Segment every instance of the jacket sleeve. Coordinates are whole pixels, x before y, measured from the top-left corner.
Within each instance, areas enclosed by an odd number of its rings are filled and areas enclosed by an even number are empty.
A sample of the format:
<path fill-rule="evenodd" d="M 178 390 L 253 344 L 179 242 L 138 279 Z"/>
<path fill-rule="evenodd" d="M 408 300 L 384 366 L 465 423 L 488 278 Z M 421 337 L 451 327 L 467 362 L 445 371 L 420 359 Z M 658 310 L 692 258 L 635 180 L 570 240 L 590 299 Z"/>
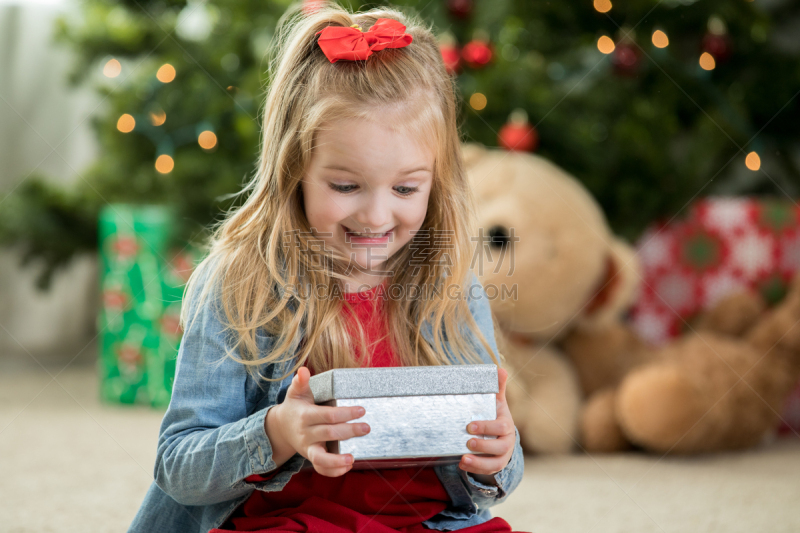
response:
<path fill-rule="evenodd" d="M 524 458 L 520 443 L 520 436 L 518 431 L 515 427 L 515 443 L 513 452 L 508 464 L 500 471 L 494 475 L 496 486 L 487 485 L 474 479 L 471 474 L 464 471 L 459 468 L 458 472 L 469 492 L 474 504 L 479 508 L 484 509 L 502 502 L 519 484 L 522 478 L 524 470 Z M 471 312 L 479 328 L 499 361 L 499 356 L 494 331 L 494 325 L 489 300 L 486 292 L 477 277 L 473 274 L 470 288 L 467 296 Z M 494 363 L 478 339 L 474 337 L 473 341 L 479 352 L 483 354 L 486 363 Z"/>
<path fill-rule="evenodd" d="M 186 505 L 207 505 L 238 498 L 257 488 L 264 490 L 281 490 L 303 463 L 303 458 L 297 454 L 281 467 L 280 472 L 268 481 L 253 483 L 244 480 L 250 475 L 268 473 L 276 469 L 271 446 L 266 434 L 264 424 L 267 411 L 276 404 L 280 383 L 265 381 L 266 395 L 258 402 L 257 387 L 243 365 L 224 356 L 232 344 L 231 333 L 224 328 L 220 320 L 221 311 L 215 297 L 209 296 L 192 324 L 191 319 L 197 309 L 196 296 L 190 303 L 189 323 L 179 347 L 175 377 L 171 399 L 160 428 L 154 474 L 156 484 L 167 494 L 179 503 Z M 277 365 L 270 365 L 261 372 L 271 377 L 279 376 Z M 271 346 L 270 337 L 260 336 L 259 349 L 268 350 Z"/>

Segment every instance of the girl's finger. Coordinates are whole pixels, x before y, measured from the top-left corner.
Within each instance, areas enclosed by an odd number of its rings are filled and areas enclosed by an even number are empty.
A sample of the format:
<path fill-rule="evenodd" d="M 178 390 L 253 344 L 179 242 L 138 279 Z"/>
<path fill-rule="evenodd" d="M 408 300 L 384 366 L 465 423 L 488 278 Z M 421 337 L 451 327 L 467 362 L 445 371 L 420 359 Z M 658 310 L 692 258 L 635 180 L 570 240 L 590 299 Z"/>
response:
<path fill-rule="evenodd" d="M 508 377 L 508 372 L 502 368 L 498 368 L 499 393 L 498 391 L 497 396 L 498 401 L 505 402 L 506 389 Z"/>
<path fill-rule="evenodd" d="M 495 420 L 487 420 L 471 422 L 467 427 L 468 434 L 476 435 L 487 435 L 498 436 L 500 437 L 514 433 L 514 425 L 510 417 L 500 417 Z"/>
<path fill-rule="evenodd" d="M 339 477 L 345 474 L 352 469 L 352 465 L 344 468 L 330 469 L 317 469 L 315 466 L 315 470 L 321 475 L 328 477 Z"/>
<path fill-rule="evenodd" d="M 309 425 L 326 424 L 337 424 L 350 421 L 362 417 L 365 413 L 365 408 L 358 406 L 339 407 L 327 406 L 314 406 L 309 409 L 310 414 L 308 418 Z"/>
<path fill-rule="evenodd" d="M 300 367 L 291 382 L 286 394 L 286 398 L 294 398 L 303 399 L 312 403 L 314 402 L 313 395 L 309 384 L 310 376 L 310 371 L 305 367 Z"/>
<path fill-rule="evenodd" d="M 507 418 L 513 420 L 509 407 L 507 402 L 503 402 L 497 401 L 497 418 Z"/>
<path fill-rule="evenodd" d="M 483 453 L 495 456 L 501 456 L 507 454 L 514 444 L 505 439 L 490 439 L 472 438 L 467 443 L 468 448 L 474 453 Z"/>
<path fill-rule="evenodd" d="M 317 470 L 339 469 L 348 467 L 353 464 L 353 458 L 352 454 L 335 454 L 329 453 L 321 443 L 316 443 L 308 447 L 308 458 Z"/>
<path fill-rule="evenodd" d="M 468 454 L 463 456 L 459 464 L 459 468 L 465 471 L 478 474 L 491 475 L 500 471 L 508 464 L 508 459 L 496 456 L 484 457 Z"/>
<path fill-rule="evenodd" d="M 369 424 L 363 423 L 342 423 L 340 424 L 324 424 L 311 427 L 309 433 L 313 441 L 317 442 L 336 441 L 346 440 L 351 438 L 366 435 L 370 430 Z"/>

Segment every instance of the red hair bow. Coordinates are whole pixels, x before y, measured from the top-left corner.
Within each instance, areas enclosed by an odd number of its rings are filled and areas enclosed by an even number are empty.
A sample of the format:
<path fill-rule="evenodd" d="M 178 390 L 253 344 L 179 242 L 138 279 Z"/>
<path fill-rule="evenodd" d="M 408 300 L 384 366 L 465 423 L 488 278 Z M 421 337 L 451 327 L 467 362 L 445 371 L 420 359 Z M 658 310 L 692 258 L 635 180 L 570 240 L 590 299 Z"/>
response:
<path fill-rule="evenodd" d="M 332 64 L 338 60 L 365 60 L 375 51 L 383 50 L 385 48 L 403 48 L 412 42 L 412 36 L 405 33 L 406 26 L 395 20 L 382 18 L 377 20 L 369 30 L 364 32 L 355 27 L 329 26 L 317 33 L 319 35 L 318 44 Z"/>

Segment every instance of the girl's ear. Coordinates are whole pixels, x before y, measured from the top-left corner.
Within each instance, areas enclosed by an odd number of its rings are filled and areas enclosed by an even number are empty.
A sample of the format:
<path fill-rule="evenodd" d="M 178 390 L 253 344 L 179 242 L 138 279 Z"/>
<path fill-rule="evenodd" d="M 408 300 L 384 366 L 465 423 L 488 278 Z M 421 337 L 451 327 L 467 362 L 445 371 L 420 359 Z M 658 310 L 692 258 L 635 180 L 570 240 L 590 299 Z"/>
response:
<path fill-rule="evenodd" d="M 462 146 L 462 155 L 466 169 L 468 169 L 483 157 L 487 150 L 484 145 L 476 143 L 464 143 Z"/>

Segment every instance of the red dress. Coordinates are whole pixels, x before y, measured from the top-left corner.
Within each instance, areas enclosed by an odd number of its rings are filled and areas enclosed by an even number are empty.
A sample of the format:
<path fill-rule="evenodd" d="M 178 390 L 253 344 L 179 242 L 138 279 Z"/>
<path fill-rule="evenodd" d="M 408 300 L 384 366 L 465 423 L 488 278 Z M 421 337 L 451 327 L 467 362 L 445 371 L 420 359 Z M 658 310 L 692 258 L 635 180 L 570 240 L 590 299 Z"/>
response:
<path fill-rule="evenodd" d="M 225 531 L 351 533 L 386 533 L 431 531 L 421 524 L 446 508 L 450 499 L 433 468 L 410 467 L 399 469 L 365 470 L 352 470 L 339 477 L 322 476 L 312 469 L 304 470 L 293 475 L 283 490 L 276 492 L 254 491 L 244 503 L 239 506 L 220 529 L 213 529 L 208 533 L 221 533 Z M 372 352 L 372 367 L 400 366 L 392 349 L 381 320 L 385 299 L 376 297 L 377 287 L 360 293 L 346 293 L 345 297 L 353 306 L 353 314 L 364 326 L 368 344 Z M 503 518 L 496 517 L 484 523 L 459 530 L 465 533 L 512 533 L 510 526 Z M 256 482 L 270 479 L 279 469 L 269 474 L 248 476 L 247 481 Z"/>

